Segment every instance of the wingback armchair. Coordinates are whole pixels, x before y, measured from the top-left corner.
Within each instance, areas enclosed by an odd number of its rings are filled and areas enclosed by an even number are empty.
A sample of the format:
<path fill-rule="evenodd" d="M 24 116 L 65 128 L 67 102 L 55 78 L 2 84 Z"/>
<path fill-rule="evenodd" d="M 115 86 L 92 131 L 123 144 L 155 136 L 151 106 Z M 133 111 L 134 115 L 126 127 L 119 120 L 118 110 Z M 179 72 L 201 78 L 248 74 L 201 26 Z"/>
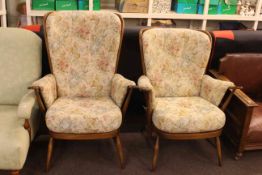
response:
<path fill-rule="evenodd" d="M 135 82 L 126 79 L 122 76 L 116 73 L 123 32 L 123 19 L 118 15 L 113 13 L 103 12 L 92 12 L 76 11 L 74 12 L 53 12 L 46 15 L 44 21 L 45 35 L 45 39 L 49 56 L 50 69 L 52 73 L 33 83 L 32 87 L 35 91 L 39 100 L 40 107 L 45 114 L 45 119 L 50 135 L 47 159 L 47 171 L 49 168 L 53 147 L 54 139 L 75 140 L 108 139 L 112 137 L 115 141 L 122 168 L 124 165 L 124 160 L 121 143 L 119 135 L 119 129 L 129 101 L 131 92 L 131 87 L 135 86 Z"/>
<path fill-rule="evenodd" d="M 30 143 L 36 134 L 39 124 L 39 110 L 33 90 L 28 90 L 28 87 L 41 76 L 41 55 L 42 43 L 40 38 L 32 32 L 23 29 L 7 28 L 0 28 L 0 51 L 1 55 L 0 64 L 0 79 L 1 83 L 0 90 L 0 170 L 11 170 L 11 174 L 18 175 L 20 170 L 22 169 L 26 159 Z"/>
<path fill-rule="evenodd" d="M 234 85 L 232 82 L 217 80 L 205 74 L 206 68 L 210 54 L 211 48 L 211 39 L 208 33 L 201 31 L 196 31 L 188 29 L 173 29 L 156 28 L 140 30 L 140 42 L 142 54 L 143 76 L 139 77 L 138 84 L 139 88 L 145 92 L 147 99 L 147 115 L 148 123 L 147 130 L 151 136 L 153 131 L 156 135 L 156 141 L 154 147 L 154 155 L 152 163 L 152 169 L 156 169 L 159 147 L 159 138 L 180 140 L 195 139 L 200 139 L 215 138 L 216 141 L 219 165 L 221 165 L 221 149 L 219 136 L 225 123 L 225 115 L 223 111 L 232 95 L 230 94 L 219 110 L 219 106 L 228 88 L 231 88 L 234 92 Z"/>

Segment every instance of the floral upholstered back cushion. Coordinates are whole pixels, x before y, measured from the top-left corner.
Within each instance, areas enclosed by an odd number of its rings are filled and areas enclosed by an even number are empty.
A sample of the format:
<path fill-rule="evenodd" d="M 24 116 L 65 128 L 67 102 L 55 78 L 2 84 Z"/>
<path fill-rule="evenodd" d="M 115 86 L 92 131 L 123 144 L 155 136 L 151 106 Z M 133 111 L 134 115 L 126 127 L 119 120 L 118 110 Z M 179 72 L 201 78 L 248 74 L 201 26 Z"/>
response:
<path fill-rule="evenodd" d="M 87 12 L 74 11 L 70 12 L 56 12 L 52 13 L 47 17 L 45 26 L 48 40 L 48 46 L 53 73 L 55 76 L 57 82 L 58 96 L 69 96 L 95 97 L 110 96 L 111 81 L 115 72 L 118 52 L 120 47 L 121 34 L 122 26 L 120 18 L 116 15 L 112 13 L 102 12 Z"/>
<path fill-rule="evenodd" d="M 210 54 L 211 48 L 211 42 L 208 35 L 202 32 L 188 29 L 159 29 L 153 29 L 147 30 L 143 33 L 142 37 L 144 57 L 144 61 L 147 75 L 153 85 L 156 96 L 160 97 L 187 96 L 199 96 L 200 92 L 202 78 L 205 71 Z"/>

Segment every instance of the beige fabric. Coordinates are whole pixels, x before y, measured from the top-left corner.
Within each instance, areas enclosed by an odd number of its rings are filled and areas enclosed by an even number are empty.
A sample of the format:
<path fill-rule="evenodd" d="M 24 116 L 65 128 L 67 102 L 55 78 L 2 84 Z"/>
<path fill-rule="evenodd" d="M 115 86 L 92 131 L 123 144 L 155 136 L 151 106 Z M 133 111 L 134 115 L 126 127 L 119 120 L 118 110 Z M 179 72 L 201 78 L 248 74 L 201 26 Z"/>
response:
<path fill-rule="evenodd" d="M 18 118 L 25 119 L 29 119 L 30 126 L 31 132 L 31 139 L 32 141 L 35 136 L 39 127 L 40 119 L 41 116 L 40 115 L 39 106 L 38 106 L 34 91 L 33 90 L 29 90 L 27 94 L 22 98 L 18 106 L 17 115 Z"/>
<path fill-rule="evenodd" d="M 17 117 L 17 106 L 4 105 L 0 105 L 0 169 L 13 170 L 18 170 L 22 168 L 26 159 L 30 141 L 28 132 L 24 129 L 23 125 L 24 123 L 24 119 L 21 119 Z"/>
<path fill-rule="evenodd" d="M 42 96 L 43 96 L 44 100 L 44 102 L 47 108 L 49 108 L 57 98 L 57 93 L 56 80 L 53 74 L 49 74 L 44 77 L 38 80 L 33 83 L 32 87 L 40 87 Z"/>
<path fill-rule="evenodd" d="M 49 15 L 46 21 L 46 28 L 48 43 L 47 47 L 49 48 L 53 71 L 55 77 L 57 82 L 58 92 L 59 97 L 67 96 L 96 97 L 109 97 L 111 90 L 111 81 L 115 72 L 118 52 L 120 48 L 121 30 L 122 27 L 120 18 L 116 15 L 112 13 L 106 12 L 66 11 L 68 12 L 55 12 Z"/>
<path fill-rule="evenodd" d="M 188 29 L 155 28 L 145 31 L 142 36 L 142 40 L 145 66 L 146 70 L 146 74 L 154 88 L 155 94 L 158 97 L 168 97 L 191 96 L 199 96 L 201 84 L 203 74 L 204 74 L 211 50 L 211 42 L 208 35 L 202 32 Z"/>
<path fill-rule="evenodd" d="M 217 106 L 219 105 L 226 92 L 229 87 L 233 87 L 235 85 L 231 82 L 227 81 L 223 81 L 215 79 L 207 75 L 204 75 L 202 80 L 202 84 L 201 89 L 200 96 L 205 99 Z"/>
<path fill-rule="evenodd" d="M 122 106 L 123 102 L 127 92 L 128 86 L 134 86 L 136 85 L 135 82 L 129 80 L 125 78 L 121 75 L 119 74 L 115 74 L 112 80 L 111 95 L 112 98 L 116 104 L 120 107 Z"/>
<path fill-rule="evenodd" d="M 20 29 L 14 28 L 0 28 L 0 51 L 1 55 L 0 64 L 0 75 L 1 79 L 0 94 L 0 104 L 13 104 L 17 105 L 23 96 L 27 92 L 27 88 L 31 83 L 39 78 L 41 74 L 41 68 L 42 42 L 40 38 L 35 34 L 27 30 Z"/>
<path fill-rule="evenodd" d="M 166 132 L 173 133 L 192 133 L 212 131 L 220 129 L 224 126 L 225 122 L 225 114 L 216 106 L 200 97 L 166 97 L 164 98 L 157 98 L 157 104 L 154 110 L 152 119 L 155 126 L 159 129 Z"/>
<path fill-rule="evenodd" d="M 152 94 L 152 107 L 154 108 L 156 104 L 155 95 L 154 87 L 152 85 L 150 81 L 147 76 L 143 75 L 138 79 L 138 87 L 142 88 L 143 89 L 150 90 Z"/>
<path fill-rule="evenodd" d="M 100 98 L 83 98 L 77 97 L 73 98 L 65 97 L 59 97 L 54 103 L 48 110 L 46 114 L 46 122 L 47 126 L 51 131 L 61 133 L 100 133 L 109 132 L 117 129 L 120 127 L 122 120 L 122 115 L 120 110 L 118 106 L 113 102 L 111 98 L 106 97 Z"/>

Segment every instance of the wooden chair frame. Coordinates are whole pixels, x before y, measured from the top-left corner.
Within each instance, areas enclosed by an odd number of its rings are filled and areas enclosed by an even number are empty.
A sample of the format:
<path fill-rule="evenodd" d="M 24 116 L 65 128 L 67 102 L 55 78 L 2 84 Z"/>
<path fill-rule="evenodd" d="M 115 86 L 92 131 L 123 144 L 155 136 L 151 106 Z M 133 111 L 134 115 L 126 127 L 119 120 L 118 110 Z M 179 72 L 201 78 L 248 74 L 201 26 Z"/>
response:
<path fill-rule="evenodd" d="M 147 136 L 153 137 L 152 136 L 154 132 L 156 135 L 156 139 L 154 147 L 154 153 L 152 163 L 152 170 L 153 172 L 156 168 L 157 161 L 159 152 L 159 146 L 160 138 L 171 140 L 188 140 L 205 139 L 209 139 L 214 138 L 216 141 L 216 146 L 218 158 L 218 162 L 219 166 L 222 166 L 222 153 L 221 149 L 220 136 L 222 132 L 223 128 L 222 128 L 218 130 L 208 132 L 190 133 L 168 133 L 158 129 L 155 127 L 152 121 L 153 108 L 152 99 L 152 91 L 147 89 L 139 88 L 144 94 L 145 95 L 146 103 L 146 112 L 147 124 L 146 128 Z M 144 32 L 153 28 L 147 28 L 145 29 L 141 29 L 140 32 L 139 38 L 141 53 L 141 58 L 142 70 L 144 75 L 147 75 L 146 70 L 144 59 L 143 45 L 142 38 Z M 220 108 L 224 112 L 229 103 L 231 98 L 232 98 L 234 91 L 239 87 L 230 87 L 230 93 Z M 208 35 L 211 43 L 212 39 L 209 33 L 205 31 L 199 30 L 199 31 L 204 33 Z"/>
<path fill-rule="evenodd" d="M 89 133 L 85 134 L 65 133 L 59 133 L 53 132 L 49 130 L 50 139 L 49 139 L 47 156 L 46 167 L 47 172 L 50 168 L 51 161 L 53 150 L 54 141 L 57 140 L 90 140 L 109 139 L 113 139 L 116 146 L 117 153 L 120 161 L 121 168 L 124 168 L 125 165 L 124 160 L 124 156 L 123 152 L 122 145 L 119 135 L 120 131 L 120 127 L 119 129 L 109 132 L 103 133 Z M 127 90 L 127 93 L 121 107 L 122 117 L 124 118 L 125 115 L 127 110 L 133 89 L 133 86 L 129 86 Z M 48 39 L 46 31 L 46 21 L 49 15 L 57 12 L 48 12 L 44 17 L 44 25 L 45 33 L 44 31 L 49 64 L 51 72 L 52 73 L 53 73 L 53 69 L 52 62 L 50 56 L 49 48 Z M 40 110 L 45 114 L 47 110 L 47 108 L 44 102 L 44 99 L 41 93 L 41 89 L 39 88 L 34 88 L 39 106 L 40 106 Z M 121 22 L 121 30 L 119 48 L 117 56 L 115 72 L 116 74 L 119 60 L 119 56 L 120 54 L 123 36 L 124 25 L 124 21 L 120 15 L 115 13 L 119 18 Z"/>

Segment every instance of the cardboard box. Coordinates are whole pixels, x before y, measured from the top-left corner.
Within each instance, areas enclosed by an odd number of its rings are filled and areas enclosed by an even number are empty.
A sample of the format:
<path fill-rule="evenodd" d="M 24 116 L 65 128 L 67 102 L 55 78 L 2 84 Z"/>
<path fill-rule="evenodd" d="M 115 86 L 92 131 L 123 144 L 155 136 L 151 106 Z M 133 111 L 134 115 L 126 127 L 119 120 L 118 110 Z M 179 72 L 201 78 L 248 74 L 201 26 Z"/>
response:
<path fill-rule="evenodd" d="M 55 0 L 32 0 L 32 9 L 35 10 L 55 10 Z"/>
<path fill-rule="evenodd" d="M 77 0 L 56 0 L 56 10 L 77 10 Z"/>
<path fill-rule="evenodd" d="M 147 13 L 148 11 L 148 0 L 116 0 L 115 3 L 116 9 L 120 11 L 120 12 L 127 13 Z"/>

